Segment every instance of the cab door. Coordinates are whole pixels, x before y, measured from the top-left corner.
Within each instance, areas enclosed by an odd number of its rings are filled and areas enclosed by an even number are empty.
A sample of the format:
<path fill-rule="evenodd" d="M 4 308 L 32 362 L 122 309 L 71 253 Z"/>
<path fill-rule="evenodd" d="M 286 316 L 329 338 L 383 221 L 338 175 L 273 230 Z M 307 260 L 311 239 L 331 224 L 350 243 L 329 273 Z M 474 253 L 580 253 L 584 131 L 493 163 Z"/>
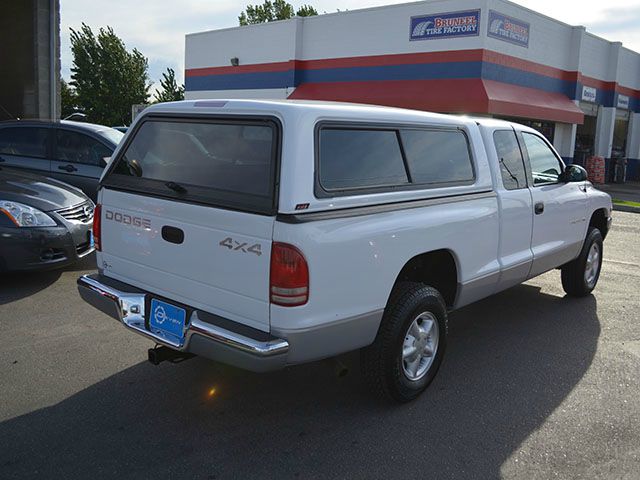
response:
<path fill-rule="evenodd" d="M 103 158 L 111 156 L 113 150 L 97 139 L 87 134 L 69 129 L 59 127 L 55 129 L 53 158 L 51 162 L 51 176 L 81 189 L 84 193 L 95 201 L 96 199 L 98 181 L 106 164 Z"/>
<path fill-rule="evenodd" d="M 525 167 L 520 147 L 514 129 L 509 129 L 493 130 L 492 138 L 486 138 L 484 142 L 488 145 L 494 144 L 500 176 L 497 180 L 497 191 L 501 214 L 499 249 L 498 256 L 501 269 L 501 273 L 498 285 L 498 290 L 502 290 L 518 284 L 526 279 L 531 268 L 533 253 L 531 249 L 531 243 L 533 223 L 533 210 L 531 193 L 528 187 L 528 181 Z"/>
<path fill-rule="evenodd" d="M 587 217 L 587 198 L 585 182 L 573 182 L 567 183 L 561 180 L 560 176 L 564 169 L 563 162 L 545 139 L 536 133 L 522 131 L 519 135 L 529 170 L 530 189 L 533 203 L 533 227 L 531 247 L 533 252 L 533 262 L 529 276 L 530 278 L 562 265 L 574 259 L 579 253 L 585 237 Z"/>

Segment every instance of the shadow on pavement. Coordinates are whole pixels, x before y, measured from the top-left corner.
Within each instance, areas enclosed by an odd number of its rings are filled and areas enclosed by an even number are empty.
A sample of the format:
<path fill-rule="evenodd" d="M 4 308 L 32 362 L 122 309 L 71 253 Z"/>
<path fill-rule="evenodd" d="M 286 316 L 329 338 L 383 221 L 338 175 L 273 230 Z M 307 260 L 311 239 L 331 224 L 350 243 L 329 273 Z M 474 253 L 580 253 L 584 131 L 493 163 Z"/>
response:
<path fill-rule="evenodd" d="M 600 330 L 595 298 L 571 299 L 541 294 L 538 288 L 522 285 L 452 314 L 450 347 L 439 375 L 422 398 L 408 405 L 388 405 L 371 397 L 361 384 L 357 368 L 345 378 L 337 378 L 325 361 L 269 374 L 252 374 L 197 359 L 175 365 L 152 366 L 146 362 L 132 366 L 52 406 L 0 423 L 0 470 L 3 478 L 34 477 L 57 478 L 363 478 L 499 478 L 501 465 L 533 431 L 537 429 L 579 382 L 593 359 Z"/>
<path fill-rule="evenodd" d="M 61 269 L 45 271 L 21 272 L 12 272 L 0 273 L 0 305 L 4 305 L 30 296 L 38 292 L 47 288 L 56 282 L 64 272 L 75 272 L 95 269 L 96 265 L 95 254 L 93 253 L 74 264 Z"/>

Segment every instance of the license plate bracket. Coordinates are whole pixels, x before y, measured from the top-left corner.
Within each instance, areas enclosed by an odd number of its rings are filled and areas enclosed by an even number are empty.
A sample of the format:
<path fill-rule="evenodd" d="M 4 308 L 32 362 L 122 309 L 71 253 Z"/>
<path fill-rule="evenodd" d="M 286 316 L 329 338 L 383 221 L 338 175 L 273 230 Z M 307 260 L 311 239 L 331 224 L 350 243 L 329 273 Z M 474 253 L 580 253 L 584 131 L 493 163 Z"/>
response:
<path fill-rule="evenodd" d="M 149 328 L 151 332 L 159 335 L 176 344 L 180 345 L 183 343 L 186 323 L 186 310 L 170 303 L 156 298 L 152 298 L 150 303 L 149 318 Z"/>

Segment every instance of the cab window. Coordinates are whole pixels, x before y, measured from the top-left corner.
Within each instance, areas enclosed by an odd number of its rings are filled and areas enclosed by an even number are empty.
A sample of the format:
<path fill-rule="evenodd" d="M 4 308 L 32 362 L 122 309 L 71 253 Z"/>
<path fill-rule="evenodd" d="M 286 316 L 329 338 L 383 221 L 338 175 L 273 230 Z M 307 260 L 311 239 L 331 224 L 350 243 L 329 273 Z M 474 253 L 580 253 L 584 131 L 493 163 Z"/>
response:
<path fill-rule="evenodd" d="M 402 129 L 400 133 L 411 177 L 412 182 L 418 184 L 438 184 L 465 183 L 473 181 L 474 175 L 468 142 L 464 132 L 457 130 L 417 130 Z"/>
<path fill-rule="evenodd" d="M 350 195 L 352 190 L 389 191 L 400 188 L 425 188 L 455 184 L 471 184 L 475 178 L 467 136 L 458 129 L 416 128 L 399 126 L 395 127 L 352 127 L 347 125 L 321 127 L 318 139 L 318 181 L 323 190 L 332 195 Z"/>
<path fill-rule="evenodd" d="M 514 130 L 499 130 L 494 132 L 493 136 L 504 188 L 510 190 L 522 189 L 527 187 L 526 173 L 522 156 Z"/>
<path fill-rule="evenodd" d="M 530 164 L 533 180 L 533 186 L 558 183 L 562 168 L 561 163 L 554 153 L 546 143 L 546 142 L 536 135 L 522 131 L 522 135 L 527 152 Z"/>
<path fill-rule="evenodd" d="M 323 128 L 320 133 L 319 155 L 320 165 L 320 183 L 326 191 L 373 187 L 403 185 L 408 184 L 408 179 L 397 134 L 395 130 Z"/>

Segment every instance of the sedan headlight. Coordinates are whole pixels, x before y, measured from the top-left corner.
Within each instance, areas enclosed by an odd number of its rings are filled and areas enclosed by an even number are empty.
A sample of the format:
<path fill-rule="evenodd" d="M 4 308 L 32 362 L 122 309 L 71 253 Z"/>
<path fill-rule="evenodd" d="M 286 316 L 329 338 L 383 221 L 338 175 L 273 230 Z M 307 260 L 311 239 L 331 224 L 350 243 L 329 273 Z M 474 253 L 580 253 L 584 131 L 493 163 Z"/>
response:
<path fill-rule="evenodd" d="M 16 202 L 0 200 L 0 213 L 5 215 L 18 227 L 42 227 L 55 226 L 56 222 L 49 216 L 45 213 L 39 210 L 24 204 Z"/>

